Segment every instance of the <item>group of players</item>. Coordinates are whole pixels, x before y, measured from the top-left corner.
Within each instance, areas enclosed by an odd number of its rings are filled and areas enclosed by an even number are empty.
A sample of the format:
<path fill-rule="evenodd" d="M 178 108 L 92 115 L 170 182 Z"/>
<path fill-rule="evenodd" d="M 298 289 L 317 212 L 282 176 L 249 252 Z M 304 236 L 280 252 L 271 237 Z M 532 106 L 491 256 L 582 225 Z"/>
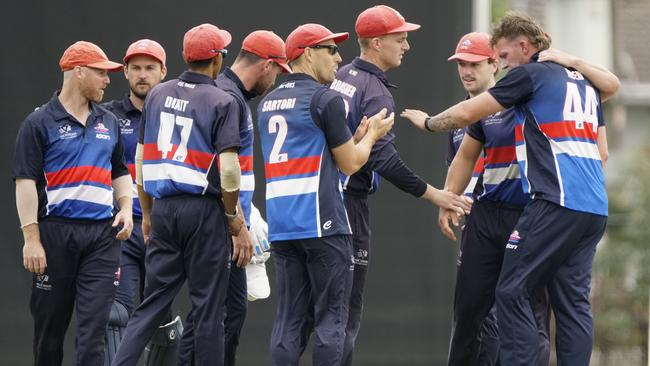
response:
<path fill-rule="evenodd" d="M 175 79 L 163 83 L 167 71 L 165 50 L 156 42 L 145 38 L 130 45 L 121 64 L 110 61 L 99 47 L 83 40 L 68 47 L 59 62 L 64 78 L 62 89 L 24 120 L 18 133 L 13 173 L 18 211 L 25 242 L 22 262 L 34 275 L 30 307 L 34 320 L 34 356 L 36 365 L 61 365 L 63 341 L 74 306 L 78 317 L 75 361 L 77 365 L 135 365 L 146 347 L 146 365 L 233 365 L 249 299 L 268 297 L 265 273 L 257 277 L 271 250 L 275 265 L 278 305 L 271 337 L 271 356 L 274 365 L 296 365 L 313 336 L 313 365 L 350 365 L 359 328 L 370 249 L 369 195 L 376 191 L 381 176 L 404 191 L 440 206 L 439 224 L 444 234 L 455 241 L 454 226 L 467 214 L 459 254 L 449 365 L 547 365 L 549 361 L 549 314 L 552 307 L 557 325 L 557 356 L 559 365 L 588 365 L 593 334 L 589 297 L 592 259 L 606 223 L 607 202 L 602 171 L 607 151 L 601 103 L 617 91 L 619 80 L 605 68 L 550 48 L 550 38 L 534 20 L 523 13 L 509 12 L 496 25 L 492 36 L 472 32 L 461 39 L 452 58 L 469 98 L 434 117 L 409 108 L 401 114 L 424 131 L 450 131 L 449 169 L 444 189 L 436 189 L 414 174 L 399 156 L 391 130 L 396 109 L 386 72 L 401 65 L 403 55 L 409 50 L 408 33 L 420 29 L 389 6 L 379 5 L 361 12 L 355 25 L 361 55 L 342 68 L 338 45 L 349 37 L 318 24 L 299 25 L 284 41 L 271 31 L 254 31 L 246 37 L 232 66 L 220 72 L 232 36 L 214 25 L 203 24 L 189 30 L 183 38 L 183 58 L 189 68 Z M 256 116 L 265 168 L 267 225 L 253 205 L 253 115 L 248 102 L 263 94 Z M 110 72 L 123 69 L 131 90 L 124 98 L 100 105 Z M 183 327 L 179 318 L 172 319 L 172 301 L 186 280 L 192 305 Z M 496 83 L 500 60 L 509 73 Z M 271 91 L 280 73 L 289 74 Z"/>

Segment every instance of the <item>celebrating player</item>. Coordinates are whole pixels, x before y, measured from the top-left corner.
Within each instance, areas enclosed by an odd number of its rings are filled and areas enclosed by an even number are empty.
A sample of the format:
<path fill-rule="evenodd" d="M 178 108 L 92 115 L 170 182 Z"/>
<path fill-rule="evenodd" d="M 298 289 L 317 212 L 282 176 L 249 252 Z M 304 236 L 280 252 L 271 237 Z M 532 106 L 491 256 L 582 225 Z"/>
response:
<path fill-rule="evenodd" d="M 240 180 L 240 169 L 237 151 L 240 145 L 237 105 L 231 96 L 216 87 L 214 81 L 221 67 L 226 48 L 232 39 L 229 33 L 210 24 L 203 24 L 189 30 L 183 38 L 183 57 L 189 68 L 176 79 L 161 84 L 149 92 L 145 102 L 136 159 L 136 168 L 143 218 L 143 234 L 150 237 L 145 260 L 146 268 L 145 299 L 132 315 L 114 361 L 113 365 L 135 365 L 144 346 L 167 315 L 174 298 L 187 277 L 192 306 L 187 322 L 187 328 L 181 341 L 180 365 L 200 364 L 221 365 L 224 359 L 223 311 L 228 283 L 231 241 L 230 235 L 238 235 L 242 222 L 236 210 Z M 214 161 L 219 158 L 219 174 Z"/>
<path fill-rule="evenodd" d="M 34 322 L 34 336 L 33 345 L 35 365 L 60 365 L 63 359 L 64 338 L 75 304 L 78 323 L 75 356 L 75 365 L 101 365 L 104 360 L 104 334 L 115 290 L 114 282 L 119 263 L 120 247 L 119 240 L 127 240 L 133 227 L 132 212 L 131 183 L 128 170 L 123 161 L 123 145 L 120 136 L 118 119 L 110 112 L 98 105 L 110 80 L 107 71 L 119 71 L 123 65 L 108 60 L 104 52 L 94 44 L 80 40 L 66 49 L 59 62 L 63 77 L 63 87 L 48 102 L 29 115 L 22 124 L 17 137 L 12 177 L 16 180 L 16 203 L 24 238 L 23 261 L 25 269 L 34 273 L 30 307 Z M 114 199 L 120 209 L 112 220 Z"/>
<path fill-rule="evenodd" d="M 558 364 L 588 365 L 592 348 L 593 328 L 589 295 L 592 264 L 596 246 L 603 234 L 607 217 L 607 200 L 598 141 L 598 131 L 603 125 L 601 102 L 612 96 L 619 87 L 618 79 L 603 67 L 580 61 L 580 72 L 553 62 L 537 62 L 539 53 L 549 47 L 551 41 L 534 19 L 522 13 L 508 12 L 499 22 L 493 31 L 492 42 L 509 73 L 486 92 L 456 105 L 433 117 L 419 111 L 407 110 L 401 113 L 422 130 L 441 131 L 461 127 L 513 106 L 517 108 L 515 132 L 516 150 L 524 192 L 531 194 L 532 200 L 525 208 L 507 242 L 501 271 L 496 290 L 496 299 L 500 338 L 500 360 L 503 365 L 536 365 L 539 359 L 538 333 L 530 300 L 539 289 L 547 286 L 556 319 Z"/>
<path fill-rule="evenodd" d="M 238 106 L 237 116 L 241 143 L 239 158 L 242 174 L 239 201 L 242 209 L 240 214 L 245 223 L 239 236 L 233 236 L 233 262 L 231 266 L 228 291 L 226 303 L 227 312 L 225 322 L 225 365 L 234 365 L 239 336 L 245 320 L 247 308 L 247 298 L 269 297 L 268 279 L 265 272 L 264 263 L 268 257 L 268 245 L 265 236 L 259 237 L 255 234 L 249 235 L 248 229 L 251 225 L 251 214 L 254 209 L 252 202 L 255 185 L 253 169 L 253 124 L 249 101 L 257 96 L 265 94 L 273 85 L 279 72 L 292 72 L 287 63 L 285 44 L 283 40 L 271 31 L 259 30 L 251 33 L 244 40 L 240 51 L 231 68 L 227 68 L 217 77 L 216 85 L 231 95 L 235 100 Z M 248 279 L 248 267 L 254 268 L 254 271 L 264 271 L 263 275 Z M 260 216 L 251 231 L 266 224 Z M 252 253 L 251 241 L 255 247 L 255 262 L 250 264 Z M 246 280 L 263 281 L 259 285 L 255 281 L 249 289 Z M 266 288 L 265 292 L 260 294 L 258 288 Z"/>
<path fill-rule="evenodd" d="M 306 343 L 306 337 L 313 331 L 314 336 L 313 365 L 339 365 L 341 361 L 353 268 L 351 230 L 341 194 L 337 168 L 349 175 L 357 171 L 367 160 L 373 144 L 388 132 L 393 122 L 393 115 L 383 120 L 385 109 L 369 120 L 364 119 L 356 144 L 346 124 L 344 102 L 340 96 L 323 85 L 333 82 L 340 59 L 337 44 L 348 38 L 348 33 L 333 33 L 320 24 L 306 24 L 298 27 L 287 38 L 287 55 L 294 73 L 262 100 L 258 108 L 260 133 L 266 174 L 266 199 L 269 224 L 269 237 L 276 266 L 278 305 L 271 341 L 273 365 L 297 365 Z"/>
<path fill-rule="evenodd" d="M 360 327 L 364 290 L 370 254 L 370 214 L 368 204 L 368 194 L 373 193 L 378 187 L 379 176 L 383 177 L 404 191 L 443 207 L 456 209 L 462 215 L 469 209 L 469 205 L 460 197 L 450 192 L 442 191 L 434 188 L 412 172 L 401 159 L 396 149 L 393 133 L 389 133 L 375 145 L 367 164 L 355 174 L 342 175 L 342 179 L 346 209 L 352 226 L 355 268 L 343 360 L 342 365 L 351 365 L 354 346 Z M 407 22 L 396 10 L 384 5 L 380 5 L 365 10 L 358 16 L 355 27 L 361 50 L 361 55 L 339 70 L 331 87 L 343 97 L 349 110 L 347 117 L 348 126 L 352 132 L 358 129 L 362 116 L 371 116 L 385 108 L 392 114 L 395 109 L 395 104 L 389 89 L 395 86 L 388 82 L 385 72 L 401 65 L 403 55 L 411 48 L 407 40 L 408 32 L 420 29 L 419 25 Z"/>

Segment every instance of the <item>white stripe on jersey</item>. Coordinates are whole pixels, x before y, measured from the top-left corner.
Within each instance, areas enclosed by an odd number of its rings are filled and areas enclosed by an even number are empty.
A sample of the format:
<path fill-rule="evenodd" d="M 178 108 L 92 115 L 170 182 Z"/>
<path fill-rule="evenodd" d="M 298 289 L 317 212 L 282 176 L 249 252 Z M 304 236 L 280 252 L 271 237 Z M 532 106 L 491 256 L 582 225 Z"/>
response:
<path fill-rule="evenodd" d="M 597 144 L 588 142 L 566 140 L 568 141 L 556 141 L 550 140 L 552 149 L 554 154 L 565 153 L 574 157 L 585 158 L 592 159 L 600 161 L 601 159 L 598 149 Z"/>
<path fill-rule="evenodd" d="M 478 176 L 472 176 L 466 188 L 465 187 L 464 195 L 472 195 L 478 181 Z"/>
<path fill-rule="evenodd" d="M 278 181 L 268 182 L 266 186 L 266 199 L 269 200 L 277 197 L 292 196 L 301 194 L 314 193 L 318 191 L 319 181 L 319 176 L 302 178 L 288 179 Z"/>
<path fill-rule="evenodd" d="M 75 200 L 84 201 L 96 204 L 104 205 L 113 207 L 113 194 L 112 189 L 107 189 L 89 185 L 78 185 L 80 186 L 62 188 L 46 191 L 48 203 L 48 205 L 53 205 L 58 204 L 65 200 Z"/>
<path fill-rule="evenodd" d="M 483 180 L 484 184 L 488 184 L 495 185 L 500 183 L 508 179 L 516 179 L 520 178 L 520 172 L 518 164 L 514 163 L 507 167 L 491 168 L 486 168 L 484 171 L 484 175 Z"/>
<path fill-rule="evenodd" d="M 143 178 L 143 182 L 162 180 L 171 180 L 178 183 L 194 185 L 201 187 L 208 187 L 207 174 L 203 173 L 187 167 L 166 163 L 158 163 L 156 164 L 143 164 L 142 168 Z"/>
<path fill-rule="evenodd" d="M 253 174 L 249 174 L 245 175 L 241 174 L 240 187 L 240 191 L 254 191 L 255 189 L 255 181 L 254 176 Z"/>

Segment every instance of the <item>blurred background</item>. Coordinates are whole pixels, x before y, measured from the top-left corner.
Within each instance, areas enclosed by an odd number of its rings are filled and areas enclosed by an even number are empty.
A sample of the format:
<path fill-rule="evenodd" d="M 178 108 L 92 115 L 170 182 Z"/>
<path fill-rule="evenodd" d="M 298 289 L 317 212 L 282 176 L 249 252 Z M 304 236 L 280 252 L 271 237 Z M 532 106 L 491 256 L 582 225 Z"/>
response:
<path fill-rule="evenodd" d="M 647 123 L 650 116 L 650 53 L 646 37 L 650 30 L 650 1 L 641 0 L 459 0 L 447 2 L 435 1 L 383 1 L 401 12 L 407 20 L 422 25 L 421 30 L 408 34 L 411 47 L 400 68 L 388 72 L 389 81 L 400 86 L 393 91 L 398 111 L 411 106 L 435 113 L 465 98 L 454 64 L 446 61 L 462 35 L 474 30 L 489 32 L 490 25 L 509 9 L 525 10 L 538 19 L 553 39 L 553 46 L 598 62 L 614 70 L 624 83 L 617 97 L 605 104 L 609 136 L 610 158 L 606 171 L 610 196 L 610 216 L 608 230 L 596 257 L 592 294 L 596 328 L 593 365 L 647 365 L 648 334 L 648 294 L 650 270 L 646 245 L 650 227 L 646 222 L 646 208 L 650 203 L 650 172 Z M 0 211 L 0 236 L 3 240 L 0 261 L 0 365 L 31 365 L 32 320 L 28 310 L 31 277 L 22 267 L 22 238 L 15 208 L 14 185 L 10 178 L 15 135 L 21 122 L 33 109 L 46 102 L 63 81 L 57 62 L 65 48 L 79 39 L 98 43 L 112 60 L 120 61 L 129 43 L 145 37 L 159 41 L 167 50 L 169 80 L 184 71 L 181 54 L 183 32 L 199 23 L 210 22 L 233 33 L 230 56 L 223 65 L 231 65 L 244 37 L 255 29 L 270 29 L 285 38 L 298 24 L 319 22 L 334 31 L 349 31 L 353 37 L 341 45 L 344 64 L 359 54 L 353 25 L 359 13 L 377 2 L 334 0 L 323 2 L 249 0 L 245 2 L 201 1 L 115 1 L 108 3 L 63 0 L 54 2 L 23 0 L 0 12 L 0 71 L 0 102 L 4 123 L 0 147 L 1 190 L 4 210 Z M 363 322 L 355 358 L 355 365 L 443 365 L 447 358 L 457 245 L 441 236 L 437 227 L 437 209 L 385 183 L 371 200 L 373 243 Z M 402 119 L 396 121 L 397 144 L 403 160 L 428 182 L 440 188 L 445 178 L 446 136 L 421 134 Z M 270 365 L 268 346 L 276 302 L 272 292 L 270 299 L 249 303 L 249 314 L 241 337 L 239 365 Z M 104 101 L 120 98 L 129 90 L 122 73 L 114 73 Z M 66 365 L 71 363 L 76 323 L 71 323 L 66 343 Z M 254 203 L 263 211 L 264 187 L 263 176 L 259 173 Z M 178 295 L 175 310 L 185 316 L 189 307 L 185 290 Z M 267 267 L 273 286 L 273 261 Z M 301 364 L 311 364 L 308 353 Z M 255 171 L 263 171 L 258 159 Z"/>

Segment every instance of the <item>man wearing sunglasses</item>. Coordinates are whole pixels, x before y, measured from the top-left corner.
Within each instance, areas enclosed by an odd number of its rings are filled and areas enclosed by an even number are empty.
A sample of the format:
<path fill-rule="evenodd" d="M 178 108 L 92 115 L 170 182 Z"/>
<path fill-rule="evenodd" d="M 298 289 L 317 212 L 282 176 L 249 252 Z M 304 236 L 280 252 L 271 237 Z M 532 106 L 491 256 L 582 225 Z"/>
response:
<path fill-rule="evenodd" d="M 370 214 L 368 204 L 368 195 L 375 192 L 378 187 L 379 176 L 383 177 L 405 192 L 429 201 L 441 207 L 454 210 L 461 215 L 470 209 L 464 199 L 450 192 L 439 190 L 431 186 L 411 171 L 401 159 L 394 143 L 394 134 L 389 133 L 374 146 L 367 164 L 355 174 L 341 176 L 344 191 L 345 205 L 352 225 L 355 268 L 343 360 L 342 365 L 351 365 L 354 346 L 360 327 L 364 289 L 370 256 Z M 347 123 L 351 130 L 357 130 L 362 115 L 373 115 L 385 107 L 391 114 L 395 109 L 395 104 L 389 88 L 396 87 L 389 83 L 385 72 L 401 65 L 402 57 L 410 48 L 407 38 L 409 32 L 419 29 L 420 25 L 407 22 L 395 9 L 382 5 L 364 10 L 358 17 L 355 27 L 362 54 L 340 69 L 330 88 L 339 92 L 344 99 L 348 108 Z"/>
<path fill-rule="evenodd" d="M 277 280 L 278 306 L 271 339 L 272 365 L 297 365 L 310 334 L 314 333 L 313 365 L 339 365 L 341 361 L 353 267 L 351 230 L 341 195 L 338 169 L 351 175 L 366 162 L 373 144 L 392 128 L 393 116 L 384 119 L 385 110 L 361 123 L 364 127 L 354 139 L 346 124 L 344 103 L 340 96 L 323 85 L 333 82 L 341 59 L 336 44 L 348 38 L 348 33 L 333 33 L 320 24 L 305 24 L 294 30 L 287 38 L 287 56 L 294 73 L 261 101 L 258 109 L 260 136 L 265 164 L 267 217 Z"/>
<path fill-rule="evenodd" d="M 161 84 L 150 91 L 145 101 L 136 156 L 136 175 L 142 212 L 143 234 L 148 245 L 145 260 L 146 272 L 145 297 L 128 322 L 124 337 L 112 365 L 117 366 L 135 366 L 145 345 L 168 314 L 174 298 L 187 278 L 192 308 L 186 320 L 187 327 L 181 340 L 178 365 L 222 365 L 224 361 L 224 310 L 230 263 L 231 235 L 238 235 L 242 224 L 236 208 L 240 181 L 240 167 L 237 154 L 240 144 L 237 105 L 232 97 L 217 87 L 214 81 L 221 67 L 226 46 L 232 41 L 229 33 L 210 24 L 203 24 L 189 30 L 183 38 L 183 57 L 189 68 L 176 79 Z"/>
<path fill-rule="evenodd" d="M 244 40 L 240 51 L 232 66 L 226 69 L 217 77 L 216 85 L 234 98 L 238 106 L 237 115 L 241 145 L 239 156 L 242 177 L 239 194 L 240 216 L 245 224 L 239 236 L 233 236 L 233 249 L 226 303 L 225 334 L 225 365 L 234 365 L 236 360 L 236 352 L 247 311 L 247 301 L 270 296 L 270 290 L 264 262 L 269 258 L 268 241 L 265 234 L 260 230 L 266 224 L 252 203 L 255 186 L 253 167 L 253 120 L 249 102 L 254 98 L 267 92 L 274 84 L 279 73 L 292 71 L 288 66 L 284 41 L 275 33 L 265 30 L 251 32 Z M 256 215 L 258 220 L 252 220 Z"/>

